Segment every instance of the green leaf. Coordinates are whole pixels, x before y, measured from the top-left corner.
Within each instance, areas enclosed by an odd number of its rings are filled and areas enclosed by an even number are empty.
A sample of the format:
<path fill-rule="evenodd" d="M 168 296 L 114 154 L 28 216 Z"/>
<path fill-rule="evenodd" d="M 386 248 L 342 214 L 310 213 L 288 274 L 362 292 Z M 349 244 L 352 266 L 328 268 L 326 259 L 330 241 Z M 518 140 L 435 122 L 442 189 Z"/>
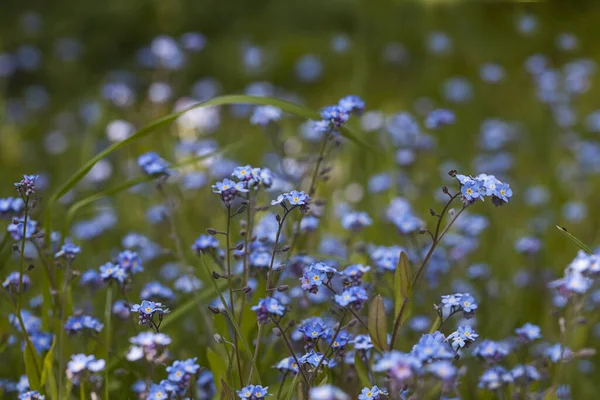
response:
<path fill-rule="evenodd" d="M 220 381 L 222 389 L 221 393 L 226 399 L 231 400 L 235 400 L 235 393 L 229 385 L 222 379 Z"/>
<path fill-rule="evenodd" d="M 299 381 L 297 385 L 297 400 L 303 400 L 305 399 L 304 395 L 303 386 L 303 382 L 301 381 Z"/>
<path fill-rule="evenodd" d="M 394 284 L 395 302 L 395 316 L 398 316 L 404 302 L 411 297 L 411 265 L 405 252 L 401 252 L 400 259 L 395 272 Z"/>
<path fill-rule="evenodd" d="M 208 279 L 213 285 L 215 290 L 218 294 L 223 305 L 229 317 L 230 321 L 234 328 L 241 342 L 245 352 L 254 369 L 256 377 L 260 385 L 261 381 L 258 368 L 256 364 L 251 350 L 247 342 L 243 336 L 240 328 L 235 318 L 233 318 L 230 310 L 224 297 L 215 280 L 216 279 Z M 202 262 L 206 270 L 207 274 L 211 274 L 210 270 L 205 260 L 205 256 L 201 255 Z"/>
<path fill-rule="evenodd" d="M 359 352 L 355 352 L 355 356 L 354 365 L 358 376 L 360 380 L 363 387 L 371 387 L 372 385 L 368 376 L 368 371 L 363 359 L 360 356 Z"/>
<path fill-rule="evenodd" d="M 309 119 L 320 119 L 319 113 L 306 107 L 276 98 L 242 95 L 226 95 L 213 98 L 207 101 L 196 104 L 184 110 L 167 115 L 151 122 L 123 141 L 115 143 L 96 155 L 79 169 L 62 185 L 50 196 L 47 205 L 47 209 L 45 217 L 45 224 L 46 234 L 49 236 L 51 229 L 51 211 L 54 205 L 59 200 L 67 193 L 74 188 L 77 183 L 93 168 L 96 163 L 114 152 L 131 144 L 151 134 L 158 129 L 171 123 L 187 112 L 197 108 L 235 104 L 271 105 L 280 108 L 285 112 Z M 339 134 L 369 150 L 374 150 L 373 146 L 358 138 L 348 127 L 344 127 Z"/>
<path fill-rule="evenodd" d="M 119 193 L 142 183 L 149 182 L 157 178 L 150 176 L 139 176 L 124 183 L 97 193 L 76 202 L 68 209 L 64 227 L 63 228 L 62 237 L 66 237 L 69 229 L 76 213 L 82 208 L 103 198 Z M 238 142 L 226 146 L 219 150 L 187 159 L 171 166 L 171 169 L 176 170 L 197 162 L 201 161 L 207 158 L 225 154 L 241 146 L 242 142 Z"/>
<path fill-rule="evenodd" d="M 28 340 L 25 345 L 24 360 L 26 372 L 27 377 L 29 381 L 29 385 L 32 390 L 41 390 L 41 385 L 39 373 L 36 366 L 40 364 L 39 358 L 36 352 L 32 347 L 31 343 Z"/>
<path fill-rule="evenodd" d="M 387 323 L 384 304 L 381 296 L 377 295 L 370 304 L 368 318 L 368 326 L 370 335 L 373 343 L 378 350 L 383 351 L 387 350 Z"/>
<path fill-rule="evenodd" d="M 225 382 L 225 378 L 227 374 L 227 365 L 225 361 L 227 357 L 217 354 L 212 348 L 208 348 L 206 353 L 209 365 L 212 372 L 214 376 L 214 380 L 217 386 L 217 392 L 221 392 L 223 387 L 220 382 Z"/>
<path fill-rule="evenodd" d="M 301 374 L 299 373 L 297 374 L 296 374 L 290 385 L 286 398 L 286 400 L 292 400 L 296 387 L 298 383 L 299 378 Z"/>
<path fill-rule="evenodd" d="M 557 229 L 558 229 L 563 233 L 573 242 L 581 249 L 587 253 L 588 254 L 594 254 L 592 250 L 584 243 L 580 240 L 570 233 L 563 227 L 556 225 Z"/>
<path fill-rule="evenodd" d="M 46 390 L 49 395 L 50 399 L 57 399 L 58 395 L 57 385 L 56 381 L 54 377 L 53 364 L 53 355 L 56 343 L 56 337 L 55 337 L 49 350 L 45 356 L 43 362 L 43 367 L 41 379 L 41 386 L 46 386 Z"/>
<path fill-rule="evenodd" d="M 440 315 L 438 314 L 431 327 L 428 333 L 431 334 L 438 330 L 442 322 L 442 319 Z"/>

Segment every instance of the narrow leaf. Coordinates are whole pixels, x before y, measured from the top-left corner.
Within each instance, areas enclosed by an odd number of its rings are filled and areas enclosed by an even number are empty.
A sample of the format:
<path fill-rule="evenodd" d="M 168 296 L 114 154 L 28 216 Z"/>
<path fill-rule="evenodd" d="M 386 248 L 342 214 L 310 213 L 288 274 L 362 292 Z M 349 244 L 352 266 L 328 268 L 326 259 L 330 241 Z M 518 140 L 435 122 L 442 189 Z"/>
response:
<path fill-rule="evenodd" d="M 292 400 L 294 392 L 295 392 L 296 386 L 298 384 L 299 376 L 302 374 L 298 373 L 297 373 L 291 383 L 286 397 L 286 400 Z"/>
<path fill-rule="evenodd" d="M 405 299 L 410 299 L 411 295 L 411 265 L 405 252 L 401 252 L 400 259 L 395 272 L 394 286 L 395 300 L 395 316 L 398 316 L 403 303 L 404 303 Z"/>
<path fill-rule="evenodd" d="M 220 381 L 222 389 L 222 392 L 221 392 L 225 397 L 226 399 L 231 400 L 235 400 L 235 393 L 227 383 L 222 379 Z"/>
<path fill-rule="evenodd" d="M 25 368 L 27 377 L 29 381 L 29 385 L 32 390 L 41 390 L 41 385 L 39 373 L 36 366 L 36 359 L 38 356 L 35 350 L 31 346 L 28 340 L 25 345 L 24 358 Z"/>
<path fill-rule="evenodd" d="M 588 254 L 594 254 L 593 252 L 587 245 L 570 233 L 563 227 L 556 225 L 557 228 L 563 233 L 573 242 L 581 249 L 587 253 Z"/>
<path fill-rule="evenodd" d="M 221 392 L 222 388 L 221 382 L 224 382 L 227 372 L 226 358 L 218 354 L 212 349 L 208 347 L 207 352 L 207 357 L 210 368 L 214 376 L 214 380 L 217 386 L 217 392 Z"/>
<path fill-rule="evenodd" d="M 299 381 L 297 385 L 297 400 L 303 400 L 305 399 L 304 395 L 303 386 L 303 382 L 301 381 Z"/>
<path fill-rule="evenodd" d="M 49 350 L 45 356 L 43 362 L 43 367 L 41 379 L 41 386 L 46 386 L 48 392 L 51 399 L 55 399 L 58 397 L 57 384 L 53 374 L 53 355 L 56 343 L 56 337 L 55 337 Z"/>
<path fill-rule="evenodd" d="M 359 352 L 355 352 L 355 356 L 354 365 L 358 376 L 363 387 L 371 387 L 372 385 L 368 376 L 368 371 L 363 359 L 360 356 Z"/>
<path fill-rule="evenodd" d="M 368 326 L 370 335 L 373 343 L 378 350 L 383 351 L 387 350 L 387 324 L 384 304 L 381 296 L 377 295 L 373 300 L 370 305 L 368 319 Z"/>

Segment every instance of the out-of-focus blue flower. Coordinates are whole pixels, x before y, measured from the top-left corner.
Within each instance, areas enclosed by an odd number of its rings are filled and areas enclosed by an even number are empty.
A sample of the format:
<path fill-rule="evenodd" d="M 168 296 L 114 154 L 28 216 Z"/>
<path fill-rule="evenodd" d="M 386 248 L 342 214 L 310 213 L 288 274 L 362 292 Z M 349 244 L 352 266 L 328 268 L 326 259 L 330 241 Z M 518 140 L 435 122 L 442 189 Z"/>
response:
<path fill-rule="evenodd" d="M 157 298 L 163 300 L 173 300 L 175 297 L 175 295 L 171 289 L 156 281 L 150 282 L 146 284 L 140 293 L 140 297 L 146 299 L 155 299 Z"/>
<path fill-rule="evenodd" d="M 425 122 L 425 126 L 429 129 L 438 129 L 442 127 L 442 126 L 454 124 L 456 118 L 454 113 L 450 110 L 446 109 L 436 109 L 431 112 L 427 117 Z"/>
<path fill-rule="evenodd" d="M 154 176 L 165 175 L 170 175 L 169 164 L 166 160 L 162 159 L 157 153 L 153 152 L 149 152 L 139 156 L 137 161 L 140 168 L 148 175 Z"/>
<path fill-rule="evenodd" d="M 98 320 L 88 315 L 83 315 L 79 316 L 73 316 L 69 317 L 64 326 L 65 330 L 70 334 L 87 330 L 97 333 L 101 331 L 104 325 Z"/>
<path fill-rule="evenodd" d="M 541 330 L 539 326 L 530 323 L 526 323 L 521 327 L 515 330 L 516 334 L 524 341 L 529 342 L 541 338 Z"/>
<path fill-rule="evenodd" d="M 282 110 L 273 106 L 268 105 L 264 106 L 259 106 L 255 107 L 253 113 L 250 118 L 250 123 L 253 125 L 266 126 L 270 123 L 274 122 L 278 122 L 282 117 Z"/>
<path fill-rule="evenodd" d="M 21 274 L 18 272 L 11 272 L 7 277 L 2 284 L 3 288 L 5 289 L 10 293 L 19 293 L 21 282 L 22 286 L 23 292 L 27 291 L 31 284 L 31 280 L 28 275 L 25 274 L 24 273 L 21 280 Z"/>
<path fill-rule="evenodd" d="M 351 212 L 342 216 L 342 225 L 345 229 L 355 231 L 359 231 L 363 228 L 372 225 L 372 220 L 366 212 Z"/>
<path fill-rule="evenodd" d="M 127 277 L 127 272 L 121 267 L 110 262 L 108 262 L 100 267 L 100 276 L 105 282 L 107 281 L 114 280 L 122 284 L 124 283 Z"/>

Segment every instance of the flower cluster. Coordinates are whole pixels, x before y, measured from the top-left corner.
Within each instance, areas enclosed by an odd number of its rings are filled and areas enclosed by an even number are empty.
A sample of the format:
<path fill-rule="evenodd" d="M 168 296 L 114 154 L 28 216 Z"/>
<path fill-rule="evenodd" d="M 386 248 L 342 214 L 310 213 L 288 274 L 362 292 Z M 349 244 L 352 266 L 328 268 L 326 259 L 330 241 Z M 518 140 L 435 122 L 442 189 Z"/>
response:
<path fill-rule="evenodd" d="M 177 395 L 181 395 L 185 393 L 191 382 L 192 377 L 196 375 L 200 368 L 200 365 L 196 363 L 197 358 L 180 361 L 174 361 L 172 365 L 166 368 L 166 372 L 168 373 L 168 381 L 176 387 L 174 391 Z"/>
<path fill-rule="evenodd" d="M 14 219 L 10 225 L 8 225 L 7 230 L 11 236 L 13 240 L 18 242 L 22 240 L 24 234 L 25 239 L 30 239 L 37 233 L 38 229 L 38 223 L 34 220 L 28 218 L 24 227 L 25 222 L 24 218 L 17 218 L 19 219 Z"/>
<path fill-rule="evenodd" d="M 76 354 L 71 356 L 71 359 L 67 365 L 66 375 L 72 381 L 77 384 L 83 379 L 90 378 L 94 374 L 104 370 L 106 363 L 104 359 L 96 359 L 94 355 Z"/>
<path fill-rule="evenodd" d="M 341 293 L 334 296 L 336 302 L 339 306 L 344 307 L 350 306 L 357 310 L 361 308 L 362 306 L 369 298 L 366 291 L 363 287 L 359 286 L 353 286 L 346 289 Z"/>
<path fill-rule="evenodd" d="M 257 305 L 252 307 L 251 309 L 256 312 L 258 321 L 263 324 L 268 323 L 270 318 L 274 316 L 283 317 L 285 312 L 285 308 L 280 302 L 280 301 L 272 297 L 268 297 L 263 299 L 260 299 Z"/>
<path fill-rule="evenodd" d="M 311 199 L 309 195 L 302 191 L 293 190 L 293 191 L 288 193 L 284 193 L 278 196 L 277 199 L 272 201 L 270 205 L 281 205 L 284 209 L 289 211 L 297 207 L 299 208 L 302 213 L 308 212 Z"/>
<path fill-rule="evenodd" d="M 74 260 L 81 251 L 80 247 L 67 240 L 66 240 L 57 253 L 53 256 L 58 259 L 59 258 L 63 258 L 67 260 Z"/>
<path fill-rule="evenodd" d="M 73 316 L 69 317 L 64 326 L 64 328 L 68 334 L 73 334 L 79 332 L 88 332 L 97 333 L 101 331 L 104 325 L 98 320 L 88 315 L 83 315 L 79 316 Z"/>
<path fill-rule="evenodd" d="M 152 176 L 158 176 L 171 175 L 170 166 L 168 162 L 160 157 L 157 153 L 153 152 L 148 152 L 139 156 L 137 161 L 138 165 L 142 170 L 146 174 Z"/>
<path fill-rule="evenodd" d="M 137 335 L 130 338 L 129 340 L 132 345 L 129 349 L 126 356 L 127 360 L 132 361 L 136 361 L 144 358 L 149 362 L 153 363 L 160 362 L 166 358 L 168 354 L 165 349 L 172 341 L 170 337 L 162 333 L 148 332 L 142 332 Z"/>
<path fill-rule="evenodd" d="M 549 283 L 549 287 L 557 289 L 559 293 L 567 298 L 574 294 L 582 294 L 587 292 L 592 286 L 595 280 L 600 274 L 600 256 L 595 254 L 588 254 L 580 250 L 576 258 L 565 268 L 564 277 Z"/>
<path fill-rule="evenodd" d="M 10 293 L 19 293 L 20 286 L 21 282 L 21 276 L 19 272 L 11 272 L 7 277 L 2 284 L 3 288 L 7 290 Z M 27 291 L 31 284 L 31 280 L 27 274 L 23 274 L 22 279 L 22 286 L 23 292 Z"/>
<path fill-rule="evenodd" d="M 40 177 L 37 175 L 24 175 L 22 180 L 13 184 L 15 188 L 23 198 L 27 198 L 35 194 L 36 190 L 35 184 L 36 180 Z"/>
<path fill-rule="evenodd" d="M 447 340 L 452 340 L 452 346 L 455 351 L 460 348 L 467 347 L 474 342 L 477 337 L 479 336 L 473 329 L 470 325 L 464 325 L 459 327 L 457 331 L 454 332 L 448 336 Z"/>
<path fill-rule="evenodd" d="M 386 396 L 388 395 L 387 391 L 376 386 L 371 387 L 373 388 L 364 387 L 358 397 L 358 400 L 376 400 L 382 398 L 379 396 Z"/>
<path fill-rule="evenodd" d="M 260 385 L 249 385 L 237 391 L 238 398 L 245 399 L 254 400 L 263 398 L 270 395 L 268 392 L 268 387 L 263 387 Z"/>
<path fill-rule="evenodd" d="M 20 215 L 24 211 L 25 205 L 23 199 L 19 197 L 15 198 L 11 197 L 5 198 L 0 198 L 0 218 L 2 219 L 11 218 Z"/>
<path fill-rule="evenodd" d="M 317 293 L 320 286 L 328 284 L 328 283 L 337 272 L 335 268 L 320 262 L 310 265 L 304 273 L 300 279 L 302 283 L 301 288 L 311 293 Z"/>
<path fill-rule="evenodd" d="M 500 181 L 493 175 L 481 174 L 476 177 L 474 177 L 457 174 L 456 177 L 460 183 L 463 202 L 465 204 L 470 204 L 478 200 L 484 200 L 485 197 L 492 197 L 492 203 L 497 206 L 507 203 L 512 196 L 513 192 L 509 185 Z"/>
<path fill-rule="evenodd" d="M 139 324 L 148 326 L 157 332 L 158 332 L 161 323 L 165 314 L 170 312 L 169 309 L 164 307 L 161 303 L 144 300 L 139 304 L 135 304 L 131 307 L 131 311 L 134 312 L 139 313 Z M 155 322 L 154 320 L 155 315 L 159 319 Z"/>
<path fill-rule="evenodd" d="M 478 305 L 473 297 L 468 293 L 456 293 L 449 295 L 443 295 L 441 299 L 442 299 L 442 312 L 447 312 L 446 317 L 459 311 L 463 311 L 463 315 L 467 318 L 473 317 L 474 312 L 478 307 Z"/>

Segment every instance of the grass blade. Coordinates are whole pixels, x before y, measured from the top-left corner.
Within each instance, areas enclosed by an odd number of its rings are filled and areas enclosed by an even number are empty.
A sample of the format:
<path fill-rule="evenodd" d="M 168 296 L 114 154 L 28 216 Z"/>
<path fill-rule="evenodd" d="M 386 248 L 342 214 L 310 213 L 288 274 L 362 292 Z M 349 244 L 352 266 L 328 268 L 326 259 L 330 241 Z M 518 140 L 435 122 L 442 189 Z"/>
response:
<path fill-rule="evenodd" d="M 563 227 L 556 225 L 557 229 L 558 229 L 563 233 L 574 243 L 581 249 L 587 253 L 588 254 L 594 254 L 594 253 L 587 245 L 570 233 Z"/>

